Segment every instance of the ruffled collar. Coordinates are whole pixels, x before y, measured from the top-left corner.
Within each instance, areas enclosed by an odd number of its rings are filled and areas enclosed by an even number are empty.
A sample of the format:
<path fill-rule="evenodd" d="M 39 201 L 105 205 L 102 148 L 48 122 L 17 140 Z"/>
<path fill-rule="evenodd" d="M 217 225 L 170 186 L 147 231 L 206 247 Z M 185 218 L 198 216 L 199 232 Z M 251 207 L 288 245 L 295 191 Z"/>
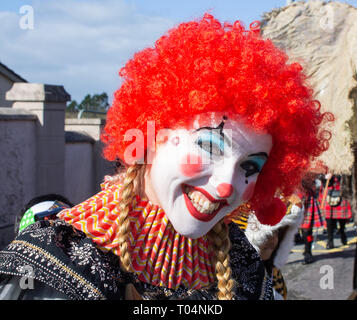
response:
<path fill-rule="evenodd" d="M 215 281 L 209 248 L 209 242 L 207 236 L 196 239 L 187 238 L 177 233 L 168 219 L 163 209 L 152 204 L 148 201 L 136 196 L 130 209 L 129 217 L 131 230 L 129 241 L 133 271 L 141 281 L 154 285 L 175 289 L 182 285 L 187 288 L 198 289 L 206 287 Z M 117 234 L 119 213 L 118 208 L 121 187 L 117 185 L 108 186 L 94 196 L 72 208 L 64 210 L 57 216 L 81 231 L 94 240 L 98 247 L 106 251 L 110 250 L 119 256 L 119 246 Z"/>

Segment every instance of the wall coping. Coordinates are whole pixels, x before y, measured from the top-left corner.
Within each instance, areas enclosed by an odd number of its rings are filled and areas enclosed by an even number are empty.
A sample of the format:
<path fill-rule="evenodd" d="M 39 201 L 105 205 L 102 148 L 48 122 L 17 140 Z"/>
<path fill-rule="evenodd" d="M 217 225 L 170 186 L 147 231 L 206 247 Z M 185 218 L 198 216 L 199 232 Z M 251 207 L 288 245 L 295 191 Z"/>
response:
<path fill-rule="evenodd" d="M 81 131 L 65 131 L 65 142 L 68 143 L 89 143 L 94 144 L 95 142 L 95 140 L 85 132 Z"/>
<path fill-rule="evenodd" d="M 3 121 L 32 121 L 37 120 L 37 115 L 28 111 L 29 110 L 20 109 L 4 108 L 0 108 L 0 120 Z"/>
<path fill-rule="evenodd" d="M 33 83 L 14 83 L 11 89 L 6 92 L 6 100 L 10 101 L 35 102 L 66 102 L 71 100 L 70 95 L 66 91 L 63 86 L 43 84 Z"/>
<path fill-rule="evenodd" d="M 84 118 L 80 119 L 70 118 L 66 118 L 65 121 L 65 125 L 103 125 L 105 124 L 105 120 L 104 119 L 96 118 Z"/>

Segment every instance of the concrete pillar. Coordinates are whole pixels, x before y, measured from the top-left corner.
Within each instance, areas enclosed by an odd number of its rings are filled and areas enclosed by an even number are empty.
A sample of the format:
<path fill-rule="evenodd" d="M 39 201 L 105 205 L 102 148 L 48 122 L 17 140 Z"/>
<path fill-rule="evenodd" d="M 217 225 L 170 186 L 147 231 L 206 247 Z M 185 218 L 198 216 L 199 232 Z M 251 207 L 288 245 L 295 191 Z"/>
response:
<path fill-rule="evenodd" d="M 8 108 L 0 108 L 0 182 L 0 250 L 2 249 L 14 239 L 14 223 L 26 203 L 35 196 L 36 188 L 36 126 L 37 116 L 30 112 L 24 110 Z"/>
<path fill-rule="evenodd" d="M 13 109 L 24 109 L 37 115 L 38 120 L 36 127 L 37 144 L 36 149 L 36 157 L 37 161 L 36 172 L 36 195 L 41 195 L 49 193 L 53 193 L 64 194 L 64 154 L 65 146 L 64 125 L 66 102 L 70 100 L 70 96 L 62 86 L 51 85 L 30 83 L 15 83 L 11 89 L 6 94 L 6 99 L 13 102 Z"/>
<path fill-rule="evenodd" d="M 103 144 L 100 139 L 101 132 L 105 124 L 105 119 L 92 118 L 90 119 L 65 119 L 65 131 L 71 131 L 84 132 L 95 140 L 93 147 L 93 164 L 95 172 L 94 173 L 94 192 L 100 191 L 100 185 L 105 175 L 112 175 L 115 173 L 115 169 L 113 163 L 105 160 L 102 154 L 103 148 Z"/>

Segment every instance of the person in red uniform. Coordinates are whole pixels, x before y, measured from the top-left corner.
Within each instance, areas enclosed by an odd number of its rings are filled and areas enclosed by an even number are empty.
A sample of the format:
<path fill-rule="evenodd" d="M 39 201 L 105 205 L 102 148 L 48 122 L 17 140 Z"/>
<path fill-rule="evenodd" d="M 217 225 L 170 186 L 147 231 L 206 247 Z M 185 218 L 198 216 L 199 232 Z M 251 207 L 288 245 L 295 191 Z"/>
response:
<path fill-rule="evenodd" d="M 327 248 L 330 249 L 334 248 L 334 232 L 337 226 L 337 221 L 339 224 L 339 231 L 341 239 L 342 244 L 345 245 L 347 244 L 347 237 L 345 231 L 345 226 L 348 220 L 352 218 L 352 212 L 350 202 L 342 196 L 341 175 L 332 175 L 329 181 L 328 186 L 327 196 L 325 201 L 322 207 L 322 212 L 326 220 L 328 241 L 327 242 Z M 326 181 L 323 181 L 323 185 L 325 185 Z"/>
<path fill-rule="evenodd" d="M 302 236 L 304 243 L 304 264 L 312 263 L 314 260 L 312 255 L 313 231 L 313 227 L 318 228 L 325 225 L 326 223 L 322 215 L 320 207 L 319 198 L 321 182 L 319 180 L 317 175 L 309 175 L 304 178 L 302 182 L 302 186 L 304 191 L 304 195 L 302 195 L 303 200 L 305 209 L 304 214 L 304 218 L 300 228 L 302 232 Z"/>

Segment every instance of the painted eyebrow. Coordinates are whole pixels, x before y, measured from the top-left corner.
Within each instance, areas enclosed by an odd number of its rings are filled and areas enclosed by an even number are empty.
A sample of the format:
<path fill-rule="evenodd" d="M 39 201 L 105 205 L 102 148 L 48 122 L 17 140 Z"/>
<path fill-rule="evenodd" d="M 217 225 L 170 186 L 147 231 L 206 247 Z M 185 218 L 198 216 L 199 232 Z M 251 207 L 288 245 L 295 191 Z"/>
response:
<path fill-rule="evenodd" d="M 259 156 L 266 156 L 264 157 L 268 158 L 268 154 L 265 152 L 258 152 L 260 153 L 256 153 L 248 155 L 248 157 Z"/>
<path fill-rule="evenodd" d="M 195 130 L 195 132 L 197 132 L 201 130 L 208 130 L 216 132 L 215 130 L 220 129 L 219 125 L 218 127 L 202 127 Z M 225 135 L 221 129 L 219 133 L 220 135 L 228 145 L 229 146 L 231 146 L 231 142 L 229 140 Z"/>

